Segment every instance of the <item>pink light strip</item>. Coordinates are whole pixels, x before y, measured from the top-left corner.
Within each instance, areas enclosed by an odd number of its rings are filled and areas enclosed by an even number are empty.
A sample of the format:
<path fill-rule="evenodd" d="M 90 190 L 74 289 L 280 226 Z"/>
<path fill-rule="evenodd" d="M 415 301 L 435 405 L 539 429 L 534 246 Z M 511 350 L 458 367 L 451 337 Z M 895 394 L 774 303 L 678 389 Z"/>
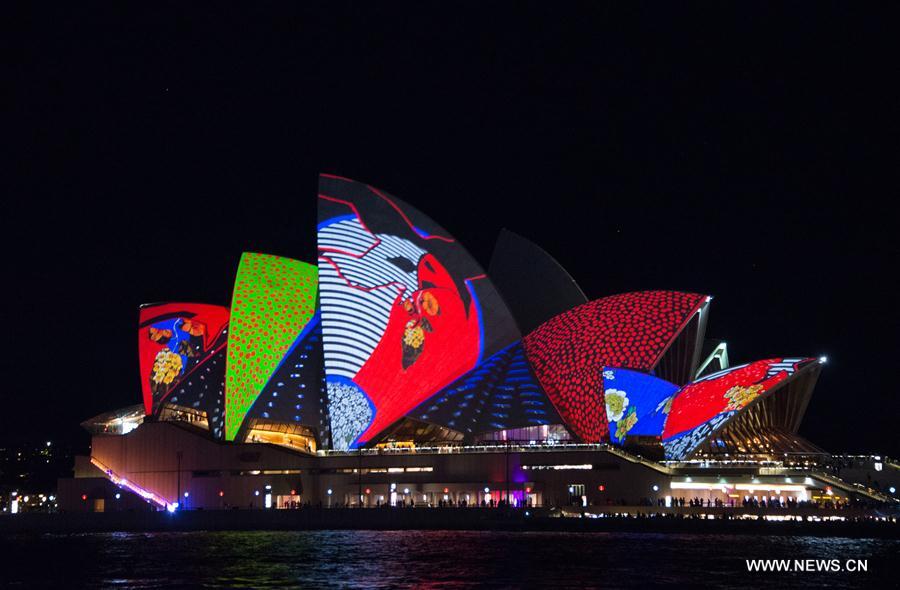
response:
<path fill-rule="evenodd" d="M 154 502 L 162 508 L 167 508 L 169 503 L 160 497 L 151 492 L 140 487 L 124 478 L 120 477 L 104 464 L 92 456 L 90 462 L 103 471 L 114 484 L 122 486 L 141 496 L 145 499 Z"/>

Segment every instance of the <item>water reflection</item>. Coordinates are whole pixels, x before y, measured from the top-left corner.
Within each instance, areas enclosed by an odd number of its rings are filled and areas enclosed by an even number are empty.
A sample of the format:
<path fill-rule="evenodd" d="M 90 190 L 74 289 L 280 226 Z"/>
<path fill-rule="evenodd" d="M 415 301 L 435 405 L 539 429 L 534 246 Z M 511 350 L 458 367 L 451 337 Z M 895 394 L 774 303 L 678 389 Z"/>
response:
<path fill-rule="evenodd" d="M 889 580 L 889 560 L 900 551 L 900 541 L 838 538 L 591 533 L 414 531 L 319 531 L 315 532 L 222 532 L 50 535 L 6 537 L 0 541 L 4 586 L 31 586 L 133 588 L 201 586 L 211 588 L 307 588 L 330 587 L 365 588 L 415 588 L 529 587 L 618 588 L 681 584 L 743 589 L 749 584 L 775 582 L 801 588 L 826 586 L 865 587 L 880 579 Z M 744 560 L 750 558 L 869 559 L 869 573 L 747 573 Z"/>

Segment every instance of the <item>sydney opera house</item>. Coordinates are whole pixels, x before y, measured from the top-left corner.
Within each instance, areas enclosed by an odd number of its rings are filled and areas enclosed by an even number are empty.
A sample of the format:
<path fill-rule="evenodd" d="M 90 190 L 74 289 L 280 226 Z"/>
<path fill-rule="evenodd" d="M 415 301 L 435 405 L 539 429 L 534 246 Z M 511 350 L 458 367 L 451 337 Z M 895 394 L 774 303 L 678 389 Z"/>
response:
<path fill-rule="evenodd" d="M 809 501 L 821 498 L 873 497 L 872 491 L 847 484 L 816 468 L 825 452 L 797 432 L 825 359 L 782 356 L 731 364 L 725 343 L 705 339 L 712 298 L 706 294 L 662 290 L 612 294 L 591 301 L 552 256 L 521 236 L 501 231 L 487 273 L 452 235 L 413 207 L 370 185 L 322 174 L 318 190 L 317 259 L 311 262 L 248 252 L 239 261 L 229 307 L 203 303 L 158 303 L 141 306 L 136 339 L 142 395 L 121 400 L 135 404 L 83 422 L 92 437 L 91 454 L 76 460 L 75 477 L 60 481 L 60 507 L 64 510 L 293 508 L 299 506 L 447 505 L 452 506 L 590 506 L 670 503 L 672 497 L 699 497 L 730 505 L 761 497 Z"/>

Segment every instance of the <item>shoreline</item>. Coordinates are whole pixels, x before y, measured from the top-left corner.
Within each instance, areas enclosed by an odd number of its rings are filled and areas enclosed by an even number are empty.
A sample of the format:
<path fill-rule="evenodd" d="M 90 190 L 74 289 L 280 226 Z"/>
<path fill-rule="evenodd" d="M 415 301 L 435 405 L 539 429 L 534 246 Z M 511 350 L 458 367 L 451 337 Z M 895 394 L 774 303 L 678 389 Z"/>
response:
<path fill-rule="evenodd" d="M 526 532 L 620 532 L 678 534 L 755 534 L 785 536 L 805 536 L 900 539 L 900 523 L 870 519 L 835 521 L 777 521 L 722 518 L 701 518 L 687 515 L 647 513 L 641 516 L 589 518 L 551 516 L 548 510 L 512 511 L 467 508 L 405 509 L 304 508 L 297 510 L 277 510 L 186 511 L 172 514 L 164 512 L 134 512 L 35 514 L 8 515 L 0 518 L 0 534 L 141 532 L 246 531 L 399 530 L 450 530 Z"/>

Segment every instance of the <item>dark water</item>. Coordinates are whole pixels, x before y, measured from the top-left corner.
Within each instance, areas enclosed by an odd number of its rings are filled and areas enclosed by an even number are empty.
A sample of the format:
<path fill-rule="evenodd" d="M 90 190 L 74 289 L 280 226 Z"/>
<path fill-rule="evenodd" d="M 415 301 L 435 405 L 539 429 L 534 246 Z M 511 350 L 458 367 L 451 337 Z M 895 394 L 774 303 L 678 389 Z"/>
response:
<path fill-rule="evenodd" d="M 395 588 L 548 587 L 599 588 L 695 587 L 748 588 L 773 585 L 787 587 L 896 587 L 900 568 L 900 541 L 838 538 L 590 533 L 404 531 L 398 532 L 328 531 L 320 532 L 242 532 L 130 533 L 14 536 L 0 537 L 0 581 L 4 587 L 55 587 L 147 588 L 151 587 L 264 588 L 300 587 Z M 745 558 L 868 559 L 868 573 L 747 573 Z"/>

